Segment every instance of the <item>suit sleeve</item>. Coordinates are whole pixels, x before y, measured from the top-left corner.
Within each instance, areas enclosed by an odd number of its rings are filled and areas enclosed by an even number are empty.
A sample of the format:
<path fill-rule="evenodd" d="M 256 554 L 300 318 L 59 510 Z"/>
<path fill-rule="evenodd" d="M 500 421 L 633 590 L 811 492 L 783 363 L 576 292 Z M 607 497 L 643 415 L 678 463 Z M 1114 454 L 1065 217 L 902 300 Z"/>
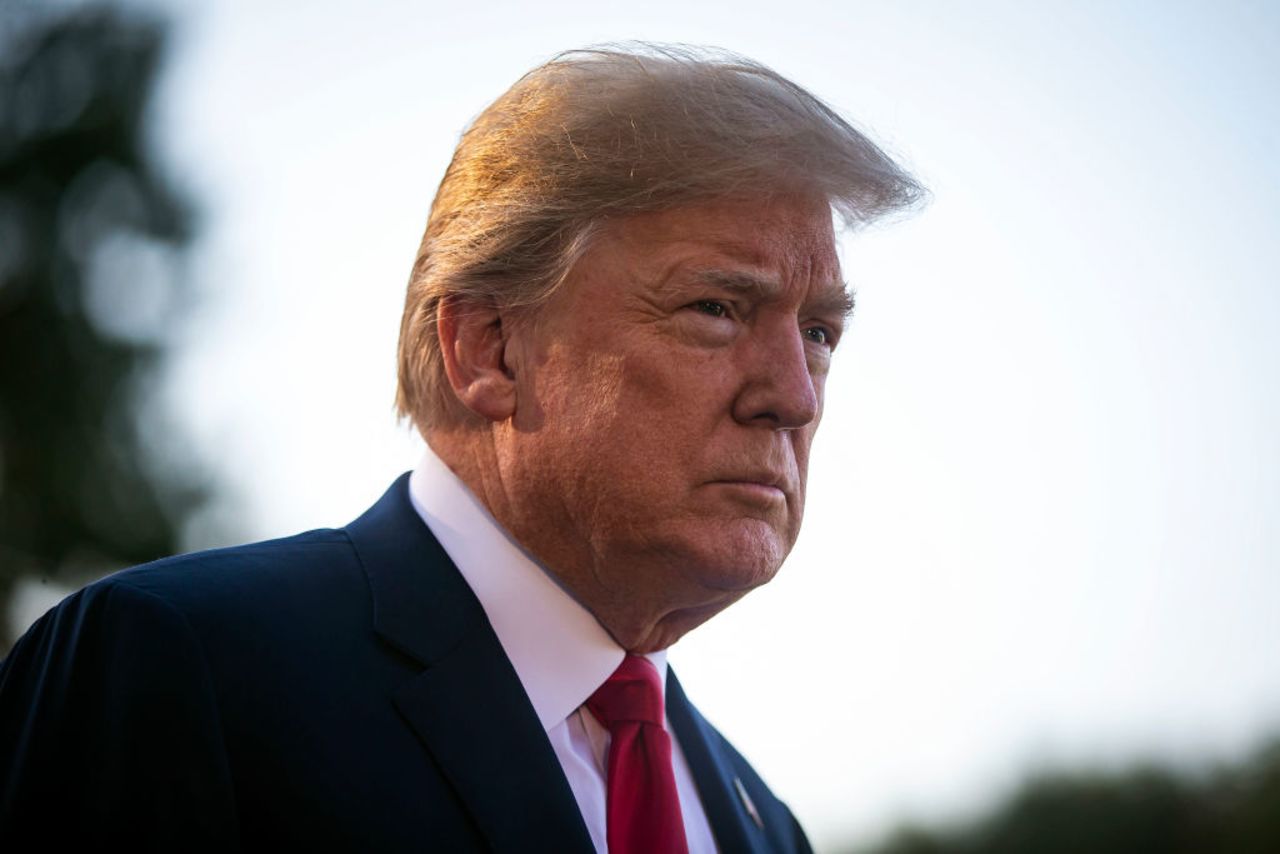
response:
<path fill-rule="evenodd" d="M 80 591 L 49 612 L 20 640 L 0 667 L 0 850 L 70 849 L 73 844 L 116 842 L 131 851 L 192 850 L 233 850 L 238 846 L 234 796 L 212 682 L 200 644 L 186 617 L 167 601 L 127 583 L 108 580 Z"/>

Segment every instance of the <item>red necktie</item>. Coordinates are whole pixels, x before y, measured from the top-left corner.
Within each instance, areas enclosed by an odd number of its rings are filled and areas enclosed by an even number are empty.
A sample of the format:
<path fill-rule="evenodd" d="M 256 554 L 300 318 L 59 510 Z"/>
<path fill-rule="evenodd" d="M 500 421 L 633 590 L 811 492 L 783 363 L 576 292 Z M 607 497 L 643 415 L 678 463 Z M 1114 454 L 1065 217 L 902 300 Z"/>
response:
<path fill-rule="evenodd" d="M 588 709 L 611 733 L 607 773 L 607 840 L 609 854 L 688 854 L 684 826 L 672 766 L 672 746 L 670 737 L 663 726 L 664 711 L 661 686 L 656 668 L 644 657 L 628 654 L 614 673 L 586 702 Z"/>

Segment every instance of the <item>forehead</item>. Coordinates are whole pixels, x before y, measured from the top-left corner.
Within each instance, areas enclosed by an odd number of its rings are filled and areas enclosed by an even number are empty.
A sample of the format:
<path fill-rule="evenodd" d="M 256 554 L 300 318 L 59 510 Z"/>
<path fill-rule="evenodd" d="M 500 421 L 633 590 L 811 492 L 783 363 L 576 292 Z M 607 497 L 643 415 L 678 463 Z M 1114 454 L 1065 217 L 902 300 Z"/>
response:
<path fill-rule="evenodd" d="M 612 238 L 632 254 L 669 263 L 700 256 L 719 256 L 746 266 L 774 272 L 786 278 L 826 279 L 836 284 L 839 280 L 839 266 L 836 258 L 831 208 L 823 197 L 778 195 L 765 197 L 739 197 L 686 205 L 629 217 L 606 228 Z"/>

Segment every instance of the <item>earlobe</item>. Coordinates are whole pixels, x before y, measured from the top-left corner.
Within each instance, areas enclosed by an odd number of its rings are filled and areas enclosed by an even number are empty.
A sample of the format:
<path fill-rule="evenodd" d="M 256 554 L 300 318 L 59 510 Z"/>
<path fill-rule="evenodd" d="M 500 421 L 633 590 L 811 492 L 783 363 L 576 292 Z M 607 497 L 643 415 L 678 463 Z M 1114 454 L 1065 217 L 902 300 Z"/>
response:
<path fill-rule="evenodd" d="M 504 421 L 514 416 L 516 400 L 516 383 L 506 359 L 506 339 L 502 314 L 492 301 L 447 297 L 440 302 L 437 318 L 437 329 L 447 378 L 456 396 L 465 407 L 488 421 Z"/>

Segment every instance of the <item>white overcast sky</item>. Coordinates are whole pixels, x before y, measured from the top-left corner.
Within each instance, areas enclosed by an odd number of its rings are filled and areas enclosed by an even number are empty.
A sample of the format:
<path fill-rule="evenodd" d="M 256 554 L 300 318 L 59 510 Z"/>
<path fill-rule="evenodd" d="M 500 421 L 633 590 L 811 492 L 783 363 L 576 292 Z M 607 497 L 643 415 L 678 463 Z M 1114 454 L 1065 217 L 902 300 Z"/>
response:
<path fill-rule="evenodd" d="M 633 38 L 721 45 L 770 64 L 839 108 L 919 171 L 936 198 L 921 216 L 846 241 L 846 275 L 859 287 L 859 313 L 838 357 L 814 457 L 806 531 L 778 580 L 680 642 L 671 657 L 695 701 L 747 754 L 824 847 L 876 833 L 898 817 L 952 815 L 983 805 L 1036 764 L 1234 756 L 1280 725 L 1280 405 L 1280 287 L 1280 98 L 1280 6 L 1258 2 L 644 2 L 244 2 L 160 3 L 178 23 L 159 99 L 157 141 L 171 169 L 206 211 L 191 268 L 202 299 L 168 380 L 178 428 L 234 485 L 237 533 L 260 538 L 349 521 L 417 459 L 419 445 L 393 421 L 394 350 L 404 285 L 435 186 L 465 123 L 529 67 L 570 46 Z"/>

